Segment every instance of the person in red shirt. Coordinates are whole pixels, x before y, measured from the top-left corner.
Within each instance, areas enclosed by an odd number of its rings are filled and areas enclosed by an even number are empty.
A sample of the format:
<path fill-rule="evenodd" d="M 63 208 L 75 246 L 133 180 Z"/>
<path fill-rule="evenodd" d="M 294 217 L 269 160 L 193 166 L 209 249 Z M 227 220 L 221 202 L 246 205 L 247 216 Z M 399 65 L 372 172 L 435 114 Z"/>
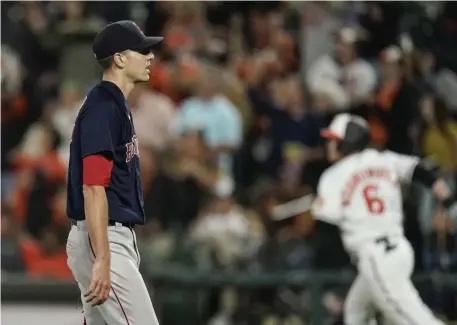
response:
<path fill-rule="evenodd" d="M 67 264 L 67 255 L 61 239 L 59 241 L 58 230 L 50 228 L 47 228 L 42 231 L 39 242 L 31 238 L 23 237 L 20 240 L 21 254 L 25 263 L 28 275 L 35 277 L 46 277 L 66 279 L 72 279 L 72 274 Z"/>

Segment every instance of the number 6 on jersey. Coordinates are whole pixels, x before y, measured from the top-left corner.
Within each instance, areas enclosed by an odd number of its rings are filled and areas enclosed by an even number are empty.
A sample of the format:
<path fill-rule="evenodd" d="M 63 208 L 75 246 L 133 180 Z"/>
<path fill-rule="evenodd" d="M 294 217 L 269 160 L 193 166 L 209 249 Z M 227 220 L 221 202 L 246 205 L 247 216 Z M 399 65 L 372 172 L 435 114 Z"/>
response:
<path fill-rule="evenodd" d="M 363 191 L 363 195 L 367 208 L 371 214 L 376 215 L 382 214 L 384 211 L 384 201 L 378 196 L 377 195 L 378 187 L 375 185 L 368 185 L 364 187 Z"/>

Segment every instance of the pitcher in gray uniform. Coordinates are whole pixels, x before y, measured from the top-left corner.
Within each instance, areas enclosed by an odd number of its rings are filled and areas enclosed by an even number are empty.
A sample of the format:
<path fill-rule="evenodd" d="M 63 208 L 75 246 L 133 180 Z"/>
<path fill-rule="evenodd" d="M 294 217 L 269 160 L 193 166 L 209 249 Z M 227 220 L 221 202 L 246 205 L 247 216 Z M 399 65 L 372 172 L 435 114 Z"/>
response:
<path fill-rule="evenodd" d="M 150 72 L 149 67 L 154 57 L 150 48 L 162 41 L 162 37 L 146 37 L 133 21 L 120 21 L 108 25 L 99 32 L 93 43 L 94 54 L 103 69 L 103 80 L 90 90 L 75 122 L 70 148 L 70 157 L 68 174 L 67 213 L 72 225 L 67 242 L 68 264 L 81 291 L 86 325 L 159 325 L 148 292 L 139 270 L 140 261 L 134 227 L 145 222 L 139 164 L 139 148 L 131 113 L 126 99 L 136 83 L 148 81 Z"/>

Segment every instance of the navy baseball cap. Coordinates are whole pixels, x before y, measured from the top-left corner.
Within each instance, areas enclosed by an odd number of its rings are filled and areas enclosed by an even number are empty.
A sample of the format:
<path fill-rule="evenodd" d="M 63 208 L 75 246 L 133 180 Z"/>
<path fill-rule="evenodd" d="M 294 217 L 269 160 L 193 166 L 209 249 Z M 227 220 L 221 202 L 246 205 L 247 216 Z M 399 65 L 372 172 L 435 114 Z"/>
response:
<path fill-rule="evenodd" d="M 103 59 L 123 51 L 128 50 L 140 51 L 149 49 L 163 40 L 163 37 L 146 37 L 144 34 L 134 21 L 124 20 L 108 24 L 97 34 L 93 42 L 93 52 L 97 60 Z"/>

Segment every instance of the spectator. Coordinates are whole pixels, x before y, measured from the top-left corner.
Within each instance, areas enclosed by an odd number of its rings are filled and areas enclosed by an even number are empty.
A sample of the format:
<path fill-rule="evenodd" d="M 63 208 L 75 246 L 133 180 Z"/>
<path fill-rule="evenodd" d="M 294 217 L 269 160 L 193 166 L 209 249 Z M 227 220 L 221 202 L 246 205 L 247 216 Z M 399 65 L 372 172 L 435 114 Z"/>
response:
<path fill-rule="evenodd" d="M 400 68 L 401 52 L 397 46 L 390 46 L 381 52 L 380 63 L 380 81 L 374 96 L 373 102 L 368 112 L 368 120 L 371 130 L 371 139 L 378 147 L 383 148 L 386 144 L 388 138 L 387 127 L 390 121 L 389 114 L 402 82 L 401 67 Z"/>
<path fill-rule="evenodd" d="M 1 144 L 1 187 L 2 197 L 9 197 L 13 188 L 14 176 L 11 172 L 10 167 L 10 152 L 19 143 L 21 138 L 27 127 L 27 111 L 28 107 L 27 96 L 23 93 L 24 68 L 20 60 L 18 53 L 8 46 L 2 43 L 1 50 L 1 127 L 2 131 Z M 2 136 L 6 134 L 9 136 Z"/>
<path fill-rule="evenodd" d="M 430 95 L 425 95 L 420 102 L 420 108 L 422 119 L 422 126 L 419 138 L 419 142 L 424 155 L 433 159 L 438 163 L 444 173 L 455 172 L 457 168 L 456 162 L 457 158 L 457 123 L 453 121 L 449 112 L 444 102 L 440 99 Z"/>
<path fill-rule="evenodd" d="M 380 52 L 396 41 L 400 31 L 400 20 L 405 10 L 402 5 L 403 4 L 392 2 L 367 2 L 363 4 L 365 10 L 361 14 L 359 18 L 360 25 L 366 32 L 366 38 L 361 45 L 361 49 L 364 56 L 371 61 L 372 59 L 376 59 Z"/>
<path fill-rule="evenodd" d="M 165 153 L 157 163 L 154 156 L 147 156 L 143 164 L 147 164 L 145 178 L 150 169 L 149 175 L 154 174 L 154 163 L 159 166 L 156 174 L 152 181 L 146 182 L 145 186 L 150 185 L 149 190 L 145 187 L 145 196 L 153 201 L 146 203 L 145 209 L 149 210 L 149 218 L 159 220 L 159 225 L 165 229 L 172 227 L 178 227 L 184 230 L 195 219 L 205 199 L 207 191 L 216 183 L 218 175 L 216 164 L 205 143 L 201 132 L 197 130 L 187 130 L 177 141 L 172 148 Z"/>
<path fill-rule="evenodd" d="M 169 214 L 166 207 L 169 199 L 164 195 L 172 195 L 168 189 L 171 185 L 171 179 L 164 175 L 163 170 L 159 170 L 159 166 L 160 155 L 155 154 L 153 150 L 141 144 L 140 149 L 140 154 L 141 158 L 140 162 L 141 174 L 141 179 L 144 201 L 144 209 L 148 226 L 144 233 L 153 234 L 151 237 L 159 236 L 161 232 L 168 230 L 170 226 L 173 226 L 173 223 L 179 220 L 178 216 Z M 170 199 L 174 199 L 177 197 L 173 197 Z M 183 220 L 187 219 L 184 216 Z"/>
<path fill-rule="evenodd" d="M 457 74 L 448 68 L 440 67 L 436 57 L 432 50 L 428 49 L 420 49 L 422 50 L 417 50 L 414 57 L 416 66 L 415 73 L 416 73 L 415 84 L 422 91 L 432 88 L 446 103 L 454 112 L 457 106 L 454 94 L 457 88 Z"/>
<path fill-rule="evenodd" d="M 130 96 L 129 102 L 134 120 L 136 133 L 142 145 L 157 152 L 165 150 L 168 146 L 171 140 L 171 126 L 176 114 L 176 109 L 174 104 L 167 96 L 152 90 L 148 89 L 146 84 L 140 84 L 135 87 Z"/>
<path fill-rule="evenodd" d="M 270 141 L 270 151 L 265 160 L 268 172 L 274 177 L 282 177 L 286 183 L 293 180 L 300 181 L 302 169 L 306 164 L 323 157 L 323 152 L 320 141 L 320 128 L 324 127 L 324 122 L 316 112 L 306 108 L 300 85 L 295 77 L 273 79 L 269 84 L 270 94 L 256 85 L 257 81 L 253 81 L 248 91 L 252 106 L 262 115 L 267 118 L 268 134 Z M 266 69 L 269 65 L 259 63 L 255 69 Z M 265 72 L 255 70 L 254 74 L 261 74 Z"/>
<path fill-rule="evenodd" d="M 219 94 L 219 78 L 210 72 L 206 71 L 206 73 L 201 74 L 198 79 L 196 95 L 186 100 L 182 105 L 179 111 L 174 127 L 175 133 L 180 134 L 191 129 L 200 128 L 209 147 L 216 152 L 219 158 L 220 169 L 221 173 L 232 174 L 232 153 L 240 146 L 242 134 L 242 129 L 241 119 L 238 111 L 227 98 Z"/>
<path fill-rule="evenodd" d="M 22 255 L 24 258 L 28 274 L 33 277 L 45 277 L 67 279 L 73 277 L 68 267 L 66 261 L 67 258 L 64 247 L 66 229 L 62 231 L 58 229 L 46 228 L 41 233 L 38 241 L 29 238 L 25 238 L 21 240 Z"/>
<path fill-rule="evenodd" d="M 374 69 L 369 63 L 358 57 L 355 45 L 357 38 L 357 34 L 355 30 L 346 26 L 339 31 L 335 51 L 333 55 L 325 55 L 319 58 L 311 67 L 306 77 L 306 81 L 310 91 L 324 90 L 331 88 L 331 98 L 334 109 L 340 110 L 344 110 L 363 103 L 368 100 L 370 95 L 376 84 L 376 75 Z"/>
<path fill-rule="evenodd" d="M 452 230 L 453 228 L 453 223 L 451 219 L 443 213 L 442 209 L 437 209 L 436 213 L 432 216 L 433 224 L 431 231 L 427 234 L 426 241 L 427 243 L 425 253 L 425 260 L 427 269 L 432 270 L 440 269 L 448 272 L 457 269 L 457 257 L 455 250 L 457 243 L 457 239 Z"/>
<path fill-rule="evenodd" d="M 6 207 L 2 207 L 1 228 L 1 261 L 2 259 L 1 268 L 2 272 L 20 272 L 25 271 L 25 267 L 24 262 L 21 258 L 20 241 L 20 233 L 21 231 L 18 223 L 13 220 L 7 210 Z"/>
<path fill-rule="evenodd" d="M 58 3 L 59 20 L 56 25 L 54 36 L 65 38 L 66 42 L 65 46 L 61 48 L 61 54 L 59 62 L 59 75 L 66 79 L 71 79 L 79 84 L 86 86 L 91 85 L 99 76 L 101 72 L 97 62 L 93 58 L 91 43 L 97 32 L 105 25 L 105 20 L 90 13 L 90 2 L 76 2 L 62 2 Z M 86 67 L 81 70 L 81 66 Z"/>
<path fill-rule="evenodd" d="M 415 137 L 413 130 L 417 115 L 417 98 L 420 92 L 414 86 L 409 79 L 408 68 L 408 64 L 410 60 L 410 55 L 407 51 L 401 50 L 395 46 L 390 46 L 380 53 L 380 81 L 373 98 L 368 105 L 367 117 L 374 129 L 372 135 L 377 145 L 382 148 L 386 148 L 395 152 L 406 154 L 412 154 L 413 152 Z"/>
<path fill-rule="evenodd" d="M 443 69 L 438 72 L 435 82 L 435 88 L 438 95 L 443 98 L 449 108 L 452 112 L 454 117 L 456 116 L 457 108 L 457 100 L 455 94 L 457 91 L 457 74 L 452 71 L 453 70 L 447 69 Z"/>
<path fill-rule="evenodd" d="M 334 47 L 334 33 L 339 26 L 343 24 L 343 18 L 334 10 L 332 10 L 336 3 L 314 2 L 304 2 L 303 15 L 304 29 L 303 34 L 307 45 L 304 50 L 304 54 L 301 58 L 305 71 L 308 71 L 317 60 L 323 56 L 331 53 Z"/>
<path fill-rule="evenodd" d="M 415 85 L 422 91 L 432 88 L 437 95 L 444 100 L 450 110 L 454 112 L 457 108 L 457 102 L 454 95 L 457 89 L 457 76 L 455 72 L 446 67 L 440 66 L 438 59 L 432 50 L 428 48 L 417 50 L 414 56 L 416 67 L 415 71 L 416 75 Z"/>
<path fill-rule="evenodd" d="M 457 237 L 454 230 L 455 228 L 451 219 L 443 213 L 442 209 L 438 209 L 433 216 L 433 224 L 432 228 L 426 235 L 425 240 L 426 244 L 423 252 L 426 270 L 430 272 L 436 271 L 440 271 L 448 273 L 456 272 L 457 268 Z M 431 305 L 434 310 L 436 310 L 452 319 L 456 319 L 455 308 L 455 292 L 450 288 L 444 288 L 443 292 L 430 292 L 427 296 L 427 304 Z"/>
<path fill-rule="evenodd" d="M 191 238 L 198 243 L 198 250 L 201 255 L 206 256 L 210 266 L 217 269 L 232 270 L 240 268 L 241 262 L 255 255 L 259 246 L 262 242 L 262 237 L 258 236 L 259 233 L 250 228 L 252 224 L 241 207 L 237 205 L 233 197 L 234 185 L 233 180 L 226 176 L 219 179 L 212 190 L 213 196 L 208 205 L 200 211 L 200 215 L 190 233 Z M 220 307 L 221 301 L 222 290 L 215 289 L 211 292 L 211 299 L 209 308 L 210 316 Z"/>
<path fill-rule="evenodd" d="M 249 206 L 251 207 L 247 212 L 247 214 L 254 214 L 261 222 L 262 226 L 258 226 L 259 232 L 264 233 L 264 235 L 272 236 L 274 232 L 274 223 L 271 217 L 274 209 L 277 204 L 279 204 L 279 200 L 280 188 L 271 180 L 261 179 L 248 189 L 251 195 L 249 198 Z"/>
<path fill-rule="evenodd" d="M 371 128 L 371 137 L 374 144 L 379 148 L 388 148 L 396 152 L 411 153 L 413 140 L 411 134 L 412 126 L 416 112 L 416 101 L 414 100 L 416 93 L 407 81 L 407 77 L 404 65 L 407 55 L 403 54 L 399 47 L 393 45 L 384 49 L 380 55 L 379 68 L 380 76 L 378 85 L 373 93 L 372 98 L 366 105 L 362 106 L 365 112 L 361 113 L 366 116 Z"/>
<path fill-rule="evenodd" d="M 73 130 L 74 122 L 78 114 L 83 102 L 82 94 L 79 88 L 75 84 L 69 81 L 63 83 L 61 87 L 58 101 L 51 114 L 52 123 L 61 140 L 60 145 L 57 150 L 63 163 L 67 164 L 69 159 L 69 142 L 70 144 Z"/>
<path fill-rule="evenodd" d="M 160 155 L 156 154 L 151 148 L 147 147 L 142 144 L 140 147 L 140 158 L 141 180 L 144 202 L 144 208 L 146 219 L 146 224 L 138 229 L 137 233 L 140 252 L 144 251 L 145 260 L 154 259 L 154 262 L 161 261 L 165 262 L 172 254 L 177 243 L 174 232 L 176 224 L 181 228 L 185 227 L 189 220 L 193 220 L 193 215 L 188 216 L 187 213 L 197 213 L 193 210 L 183 210 L 189 208 L 188 201 L 182 200 L 174 202 L 180 205 L 175 209 L 167 209 L 171 201 L 181 198 L 172 191 L 178 188 L 177 184 L 173 184 L 173 179 L 164 175 L 162 170 L 159 170 Z M 184 185 L 181 190 L 186 191 Z M 190 198 L 195 200 L 195 195 Z"/>
<path fill-rule="evenodd" d="M 446 177 L 451 188 L 455 188 L 455 176 L 456 166 L 455 159 L 457 151 L 456 143 L 457 131 L 457 127 L 456 122 L 451 120 L 445 104 L 438 98 L 427 94 L 420 100 L 420 109 L 422 120 L 422 124 L 418 138 L 422 154 L 435 162 L 439 166 L 441 173 Z M 432 228 L 430 215 L 434 215 L 436 211 L 436 201 L 430 192 L 424 192 L 421 201 L 420 217 L 422 225 L 422 230 L 426 235 Z"/>
<path fill-rule="evenodd" d="M 31 125 L 23 137 L 21 142 L 11 153 L 10 159 L 15 166 L 19 168 L 25 168 L 40 162 L 40 159 L 49 154 L 54 154 L 56 149 L 61 141 L 60 137 L 53 125 L 52 120 L 52 110 L 50 106 L 48 106 L 39 120 Z M 57 159 L 61 162 L 60 157 Z"/>
<path fill-rule="evenodd" d="M 287 208 L 283 206 L 279 207 L 281 203 L 288 203 L 294 199 L 301 198 L 305 192 L 298 193 L 291 193 L 278 187 L 274 188 L 270 187 L 269 189 L 258 192 L 257 197 L 254 203 L 256 213 L 261 217 L 268 235 L 257 255 L 255 263 L 260 263 L 261 267 L 273 270 L 287 270 L 303 268 L 307 268 L 311 266 L 311 253 L 310 248 L 306 244 L 306 239 L 310 239 L 312 234 L 314 221 L 309 213 L 297 214 L 293 213 Z M 283 252 L 279 254 L 273 254 L 267 253 L 272 251 Z M 293 255 L 297 257 L 293 259 L 289 257 Z M 254 188 L 253 191 L 259 191 Z"/>
<path fill-rule="evenodd" d="M 284 142 L 282 144 L 282 153 L 281 176 L 282 182 L 290 185 L 294 183 L 293 179 L 300 179 L 298 186 L 302 185 L 304 180 L 306 185 L 308 180 L 317 186 L 317 180 L 307 177 L 306 173 L 311 173 L 316 172 L 319 167 L 316 163 L 321 162 L 324 158 L 323 142 L 320 136 L 320 130 L 325 126 L 325 121 L 322 115 L 318 111 L 305 107 L 305 102 L 298 79 L 291 77 L 286 82 L 285 86 L 288 91 L 286 92 L 288 100 L 285 106 L 285 111 L 288 115 L 289 122 L 283 126 L 289 125 L 283 129 L 281 133 L 277 133 L 274 138 Z M 297 175 L 294 175 L 293 170 L 297 170 L 297 166 L 301 166 Z M 276 121 L 272 118 L 272 126 L 280 121 L 279 117 Z"/>
<path fill-rule="evenodd" d="M 233 180 L 228 177 L 224 177 L 219 179 L 214 188 L 214 198 L 206 209 L 201 211 L 201 215 L 194 225 L 191 236 L 211 251 L 215 253 L 217 259 L 217 263 L 226 267 L 232 268 L 238 260 L 251 254 L 255 251 L 259 244 L 258 239 L 251 237 L 248 220 L 246 218 L 242 209 L 236 205 L 233 196 L 234 185 Z"/>
<path fill-rule="evenodd" d="M 151 62 L 150 71 L 150 78 L 148 82 L 149 87 L 154 91 L 158 92 L 168 97 L 172 100 L 174 104 L 179 103 L 180 99 L 181 101 L 180 95 L 174 84 L 172 79 L 173 65 L 162 61 L 160 57 L 156 56 L 154 61 Z"/>
<path fill-rule="evenodd" d="M 164 29 L 164 34 L 165 44 L 172 54 L 176 56 L 180 52 L 192 53 L 200 48 L 204 43 L 208 32 L 204 25 L 202 14 L 203 4 L 196 2 L 175 2 L 165 5 L 171 14 L 169 19 Z"/>

